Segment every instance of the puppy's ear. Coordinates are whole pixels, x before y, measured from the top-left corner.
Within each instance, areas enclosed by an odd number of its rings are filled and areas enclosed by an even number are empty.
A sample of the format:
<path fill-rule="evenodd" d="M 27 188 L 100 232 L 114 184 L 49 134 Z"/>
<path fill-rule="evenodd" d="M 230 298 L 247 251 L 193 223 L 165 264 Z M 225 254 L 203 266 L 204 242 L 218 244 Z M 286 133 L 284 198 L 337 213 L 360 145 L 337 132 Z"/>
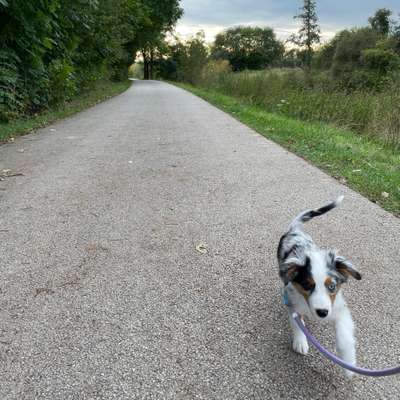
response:
<path fill-rule="evenodd" d="M 337 271 L 340 275 L 344 277 L 344 281 L 347 281 L 348 277 L 352 277 L 357 280 L 361 280 L 361 275 L 354 267 L 351 262 L 340 256 L 336 256 L 335 259 L 335 267 Z"/>
<path fill-rule="evenodd" d="M 294 280 L 298 274 L 300 268 L 304 267 L 303 263 L 300 260 L 296 258 L 289 258 L 281 265 L 280 270 L 280 274 L 285 284 L 286 284 Z"/>

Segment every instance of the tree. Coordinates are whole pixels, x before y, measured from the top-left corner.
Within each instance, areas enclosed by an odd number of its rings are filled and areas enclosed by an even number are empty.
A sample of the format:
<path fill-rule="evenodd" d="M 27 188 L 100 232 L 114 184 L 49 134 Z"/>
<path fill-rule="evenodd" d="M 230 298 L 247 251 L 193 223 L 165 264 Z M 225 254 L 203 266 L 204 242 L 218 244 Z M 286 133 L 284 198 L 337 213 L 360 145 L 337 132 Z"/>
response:
<path fill-rule="evenodd" d="M 379 40 L 380 36 L 374 29 L 367 27 L 363 28 L 356 28 L 349 31 L 347 30 L 340 32 L 336 37 L 335 51 L 333 59 L 332 70 L 334 77 L 338 77 L 350 73 L 355 70 L 361 68 L 363 64 L 362 59 L 362 54 L 363 50 L 374 48 Z"/>
<path fill-rule="evenodd" d="M 326 43 L 317 50 L 314 55 L 312 65 L 319 69 L 326 70 L 331 69 L 334 59 L 338 45 L 338 44 L 348 36 L 349 32 L 348 30 L 344 30 L 337 33 L 330 41 Z"/>
<path fill-rule="evenodd" d="M 246 69 L 262 69 L 271 65 L 282 57 L 284 48 L 281 42 L 277 40 L 272 28 L 250 27 L 238 26 L 227 30 L 217 35 L 212 50 L 212 59 L 225 59 L 229 61 L 234 71 L 238 71 Z"/>
<path fill-rule="evenodd" d="M 165 35 L 173 28 L 177 21 L 182 16 L 183 11 L 179 4 L 181 0 L 165 0 L 161 1 L 157 0 L 141 0 L 143 6 L 147 11 L 145 17 L 141 20 L 139 30 L 140 32 L 135 43 L 143 60 L 144 70 L 144 79 L 152 79 L 154 74 L 154 68 L 155 54 L 160 47 L 163 46 Z"/>
<path fill-rule="evenodd" d="M 196 84 L 201 77 L 203 69 L 207 63 L 209 50 L 205 42 L 205 37 L 204 32 L 199 32 L 185 43 L 178 43 L 174 50 L 176 63 L 177 63 L 177 78 L 180 80 L 186 81 L 192 84 Z"/>
<path fill-rule="evenodd" d="M 164 79 L 183 81 L 195 84 L 200 80 L 204 68 L 209 60 L 209 49 L 205 41 L 205 36 L 203 31 L 201 31 L 186 41 L 181 40 L 178 36 L 175 36 L 173 42 L 169 41 L 168 45 L 168 49 L 156 63 L 156 72 L 158 76 Z"/>
<path fill-rule="evenodd" d="M 304 4 L 299 14 L 294 17 L 295 19 L 299 19 L 302 21 L 302 25 L 297 35 L 292 35 L 289 40 L 293 43 L 300 47 L 305 49 L 305 59 L 304 61 L 307 69 L 310 70 L 311 66 L 312 59 L 313 53 L 313 45 L 320 43 L 320 35 L 321 31 L 318 22 L 318 17 L 316 11 L 316 0 L 304 0 Z"/>
<path fill-rule="evenodd" d="M 391 25 L 390 16 L 392 15 L 392 11 L 388 9 L 384 8 L 381 8 L 376 11 L 374 16 L 369 18 L 369 22 L 372 28 L 376 31 L 383 36 L 387 37 L 389 33 L 390 29 L 390 23 Z"/>

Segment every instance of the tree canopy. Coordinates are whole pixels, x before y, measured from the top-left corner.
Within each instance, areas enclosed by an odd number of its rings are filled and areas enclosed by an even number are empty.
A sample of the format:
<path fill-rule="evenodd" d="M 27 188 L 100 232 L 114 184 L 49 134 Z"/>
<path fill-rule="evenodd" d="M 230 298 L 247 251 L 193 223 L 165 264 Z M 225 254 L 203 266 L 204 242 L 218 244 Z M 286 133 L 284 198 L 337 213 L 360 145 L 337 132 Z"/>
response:
<path fill-rule="evenodd" d="M 0 119 L 6 120 L 20 113 L 37 111 L 46 107 L 50 104 L 66 100 L 93 81 L 99 79 L 121 79 L 127 76 L 128 67 L 134 60 L 138 50 L 151 51 L 157 44 L 157 40 L 172 28 L 182 13 L 179 0 L 71 0 L 67 1 L 57 0 L 0 0 Z"/>
<path fill-rule="evenodd" d="M 215 59 L 225 59 L 229 61 L 234 71 L 249 69 L 261 69 L 270 66 L 282 56 L 284 48 L 282 43 L 277 40 L 272 28 L 250 27 L 238 26 L 226 30 L 217 35 L 212 50 L 212 57 Z"/>
<path fill-rule="evenodd" d="M 388 36 L 390 29 L 390 16 L 392 15 L 392 11 L 388 9 L 384 8 L 381 8 L 376 11 L 374 16 L 369 18 L 369 22 L 372 28 L 380 34 L 384 36 Z"/>

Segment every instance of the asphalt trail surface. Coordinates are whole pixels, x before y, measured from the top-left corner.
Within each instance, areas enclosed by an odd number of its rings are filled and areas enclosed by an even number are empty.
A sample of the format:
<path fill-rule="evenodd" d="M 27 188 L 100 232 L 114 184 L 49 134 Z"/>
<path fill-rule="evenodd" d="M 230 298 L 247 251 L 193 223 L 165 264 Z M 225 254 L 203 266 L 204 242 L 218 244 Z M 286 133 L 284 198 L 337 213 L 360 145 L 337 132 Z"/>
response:
<path fill-rule="evenodd" d="M 290 351 L 287 312 L 281 304 L 275 255 L 278 241 L 292 217 L 302 209 L 316 207 L 344 193 L 344 205 L 307 225 L 307 229 L 319 244 L 334 247 L 354 262 L 364 276 L 362 281 L 349 283 L 345 289 L 357 328 L 359 365 L 382 368 L 400 362 L 400 261 L 399 244 L 400 220 L 305 162 L 193 95 L 166 83 L 136 81 L 128 92 L 0 148 L 0 170 L 24 175 L 5 178 L 0 185 L 0 399 L 365 399 L 400 399 L 400 377 L 373 379 L 357 377 L 349 383 L 338 368 L 312 350 L 305 358 Z M 332 328 L 311 323 L 309 327 L 326 346 L 332 349 Z"/>

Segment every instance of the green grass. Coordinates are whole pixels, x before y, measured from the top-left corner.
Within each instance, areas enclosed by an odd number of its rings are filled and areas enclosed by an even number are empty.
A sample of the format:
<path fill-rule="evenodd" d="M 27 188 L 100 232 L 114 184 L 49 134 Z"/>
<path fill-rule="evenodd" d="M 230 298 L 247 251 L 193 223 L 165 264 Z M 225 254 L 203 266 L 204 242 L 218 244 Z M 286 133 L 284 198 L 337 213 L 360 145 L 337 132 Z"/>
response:
<path fill-rule="evenodd" d="M 190 91 L 230 114 L 266 137 L 278 143 L 289 150 L 310 161 L 317 166 L 389 211 L 399 216 L 400 212 L 400 152 L 383 144 L 380 140 L 357 134 L 349 130 L 336 128 L 322 123 L 313 123 L 296 120 L 285 116 L 267 112 L 262 108 L 219 93 L 213 90 L 195 87 L 185 84 L 178 84 L 183 88 Z M 384 197 L 387 192 L 389 197 Z"/>
<path fill-rule="evenodd" d="M 214 90 L 222 94 L 236 98 L 247 104 L 258 106 L 269 112 L 308 122 L 322 122 L 378 139 L 389 146 L 400 148 L 400 77 L 384 90 L 378 92 L 365 89 L 350 91 L 343 90 L 327 73 L 314 72 L 308 79 L 302 70 L 264 70 L 260 71 L 247 71 L 231 73 L 204 73 L 196 86 Z"/>
<path fill-rule="evenodd" d="M 100 81 L 95 83 L 91 89 L 84 92 L 74 98 L 70 101 L 64 104 L 50 109 L 39 114 L 14 120 L 8 123 L 0 123 L 0 142 L 16 136 L 28 133 L 35 129 L 45 126 L 57 120 L 67 117 L 105 100 L 118 94 L 124 91 L 130 86 L 131 81 L 127 81 L 122 82 Z"/>

